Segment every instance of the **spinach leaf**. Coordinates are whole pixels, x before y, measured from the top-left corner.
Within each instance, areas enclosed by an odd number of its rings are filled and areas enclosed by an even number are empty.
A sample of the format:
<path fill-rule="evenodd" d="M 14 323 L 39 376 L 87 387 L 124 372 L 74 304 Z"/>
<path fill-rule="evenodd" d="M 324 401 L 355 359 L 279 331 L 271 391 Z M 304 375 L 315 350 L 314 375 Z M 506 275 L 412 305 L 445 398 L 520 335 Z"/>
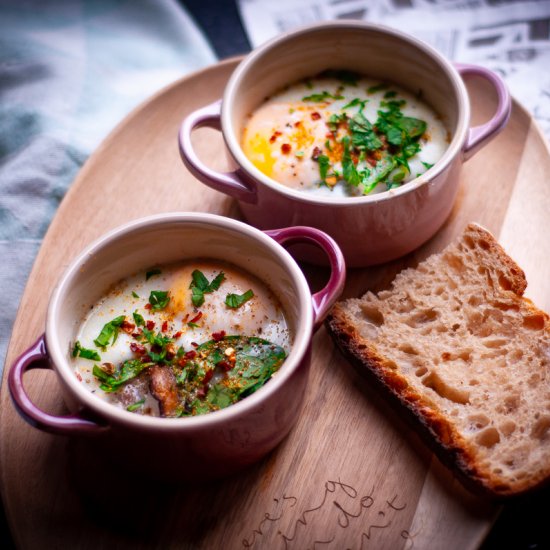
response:
<path fill-rule="evenodd" d="M 217 364 L 226 357 L 226 352 L 230 347 L 234 352 L 235 366 L 226 373 L 226 377 L 209 388 L 206 399 L 211 404 L 223 408 L 251 394 L 264 385 L 279 368 L 286 358 L 286 353 L 283 348 L 268 341 L 255 337 L 236 335 L 234 336 L 227 336 L 218 341 L 211 340 L 201 345 L 196 349 L 199 358 L 198 363 L 202 363 L 202 368 L 205 372 L 211 369 L 215 369 Z"/>

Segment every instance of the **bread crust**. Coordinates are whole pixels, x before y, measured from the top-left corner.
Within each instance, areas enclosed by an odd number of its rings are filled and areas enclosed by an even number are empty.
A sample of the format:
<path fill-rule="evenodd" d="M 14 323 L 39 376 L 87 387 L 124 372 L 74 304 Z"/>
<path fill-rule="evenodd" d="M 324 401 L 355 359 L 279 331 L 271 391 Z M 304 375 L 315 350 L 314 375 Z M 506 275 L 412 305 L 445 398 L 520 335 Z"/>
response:
<path fill-rule="evenodd" d="M 474 444 L 463 435 L 453 420 L 443 414 L 434 400 L 425 392 L 420 393 L 398 366 L 380 352 L 375 342 L 361 334 L 352 315 L 346 310 L 348 301 L 336 303 L 326 322 L 327 328 L 337 346 L 357 370 L 368 378 L 401 413 L 405 413 L 405 418 L 415 429 L 443 463 L 452 469 L 462 483 L 470 490 L 494 498 L 500 499 L 518 495 L 539 487 L 550 478 L 550 451 L 545 470 L 520 482 L 511 485 L 479 463 Z M 512 292 L 525 309 L 545 320 L 544 331 L 550 335 L 550 323 L 548 315 L 537 308 L 523 296 L 527 283 L 524 272 L 508 255 L 502 247 L 488 231 L 476 224 L 468 224 L 460 241 L 470 247 L 481 247 L 493 265 L 483 265 L 494 277 L 498 277 L 500 286 L 509 296 Z"/>

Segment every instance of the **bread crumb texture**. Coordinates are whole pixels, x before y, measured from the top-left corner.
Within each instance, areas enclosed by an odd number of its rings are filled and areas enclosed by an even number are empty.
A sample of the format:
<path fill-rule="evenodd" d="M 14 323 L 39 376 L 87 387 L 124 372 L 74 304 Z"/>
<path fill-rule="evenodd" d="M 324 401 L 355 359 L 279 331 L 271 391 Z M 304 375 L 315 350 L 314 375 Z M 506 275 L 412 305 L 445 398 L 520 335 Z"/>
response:
<path fill-rule="evenodd" d="M 440 457 L 451 461 L 468 477 L 494 495 L 509 496 L 533 488 L 550 476 L 550 323 L 548 315 L 522 296 L 526 286 L 525 274 L 504 251 L 491 234 L 476 224 L 470 224 L 459 241 L 421 263 L 417 268 L 404 270 L 395 278 L 391 289 L 338 303 L 327 323 L 339 345 L 373 372 L 380 381 L 409 408 L 439 444 Z"/>

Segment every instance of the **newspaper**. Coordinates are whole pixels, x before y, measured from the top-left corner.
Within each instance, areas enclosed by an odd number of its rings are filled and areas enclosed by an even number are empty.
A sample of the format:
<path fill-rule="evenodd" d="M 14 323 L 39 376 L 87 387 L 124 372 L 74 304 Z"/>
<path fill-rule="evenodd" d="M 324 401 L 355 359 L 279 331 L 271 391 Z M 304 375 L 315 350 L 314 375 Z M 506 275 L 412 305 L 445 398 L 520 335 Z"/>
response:
<path fill-rule="evenodd" d="M 505 80 L 514 98 L 530 111 L 550 141 L 550 0 L 300 0 L 239 0 L 239 8 L 246 31 L 253 48 L 281 32 L 317 21 L 335 19 L 358 19 L 383 24 L 406 32 L 429 43 L 451 60 L 482 65 L 500 74 Z"/>

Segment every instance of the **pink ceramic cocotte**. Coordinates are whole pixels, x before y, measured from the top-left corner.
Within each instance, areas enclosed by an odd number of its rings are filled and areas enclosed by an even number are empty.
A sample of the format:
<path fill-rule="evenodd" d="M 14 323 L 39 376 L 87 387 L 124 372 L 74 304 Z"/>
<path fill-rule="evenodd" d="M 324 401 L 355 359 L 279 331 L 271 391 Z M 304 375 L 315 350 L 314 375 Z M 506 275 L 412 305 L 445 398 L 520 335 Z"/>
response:
<path fill-rule="evenodd" d="M 107 234 L 89 247 L 71 264 L 59 282 L 50 301 L 45 334 L 14 363 L 9 374 L 9 389 L 18 411 L 32 425 L 44 431 L 56 434 L 96 437 L 93 443 L 127 468 L 148 468 L 169 479 L 198 479 L 203 473 L 208 479 L 226 475 L 258 460 L 271 450 L 283 439 L 297 419 L 307 386 L 312 336 L 343 289 L 345 274 L 344 258 L 334 240 L 315 228 L 295 227 L 263 232 L 240 222 L 211 214 L 175 213 L 154 216 L 134 221 Z M 84 314 L 116 282 L 140 270 L 156 265 L 202 257 L 223 260 L 254 274 L 274 292 L 284 309 L 292 336 L 291 350 L 276 376 L 252 395 L 226 408 L 200 416 L 176 418 L 161 418 L 131 413 L 97 397 L 78 380 L 71 364 L 71 350 Z M 23 374 L 30 368 L 53 368 L 57 374 L 64 399 L 71 413 L 65 416 L 55 416 L 40 410 L 29 398 L 23 386 Z M 321 249 L 326 256 L 331 269 L 329 280 L 324 288 L 312 295 L 302 271 L 282 244 L 309 243 Z"/>
<path fill-rule="evenodd" d="M 294 225 L 306 225 L 320 228 L 332 236 L 340 246 L 349 266 L 365 266 L 385 262 L 410 252 L 428 239 L 438 230 L 450 213 L 457 192 L 461 165 L 495 136 L 506 125 L 511 109 L 510 97 L 501 78 L 493 72 L 477 66 L 453 64 L 429 45 L 394 29 L 362 22 L 331 21 L 304 28 L 279 36 L 253 51 L 240 63 L 227 84 L 222 100 L 195 111 L 184 120 L 179 135 L 180 152 L 186 167 L 203 183 L 238 200 L 241 211 L 248 222 L 261 229 Z M 334 197 L 314 196 L 282 185 L 263 174 L 243 153 L 241 142 L 244 124 L 248 115 L 268 97 L 287 85 L 327 69 L 342 69 L 354 71 L 379 80 L 392 82 L 422 97 L 441 117 L 450 134 L 450 142 L 442 158 L 425 173 L 399 188 L 363 197 Z M 231 159 L 238 167 L 234 172 L 220 173 L 207 167 L 195 153 L 191 139 L 193 129 L 206 126 L 221 130 Z M 462 79 L 463 75 L 476 75 L 489 81 L 496 91 L 498 103 L 494 116 L 482 126 L 470 127 L 470 99 Z M 319 262 L 320 258 L 304 252 L 303 258 Z"/>

